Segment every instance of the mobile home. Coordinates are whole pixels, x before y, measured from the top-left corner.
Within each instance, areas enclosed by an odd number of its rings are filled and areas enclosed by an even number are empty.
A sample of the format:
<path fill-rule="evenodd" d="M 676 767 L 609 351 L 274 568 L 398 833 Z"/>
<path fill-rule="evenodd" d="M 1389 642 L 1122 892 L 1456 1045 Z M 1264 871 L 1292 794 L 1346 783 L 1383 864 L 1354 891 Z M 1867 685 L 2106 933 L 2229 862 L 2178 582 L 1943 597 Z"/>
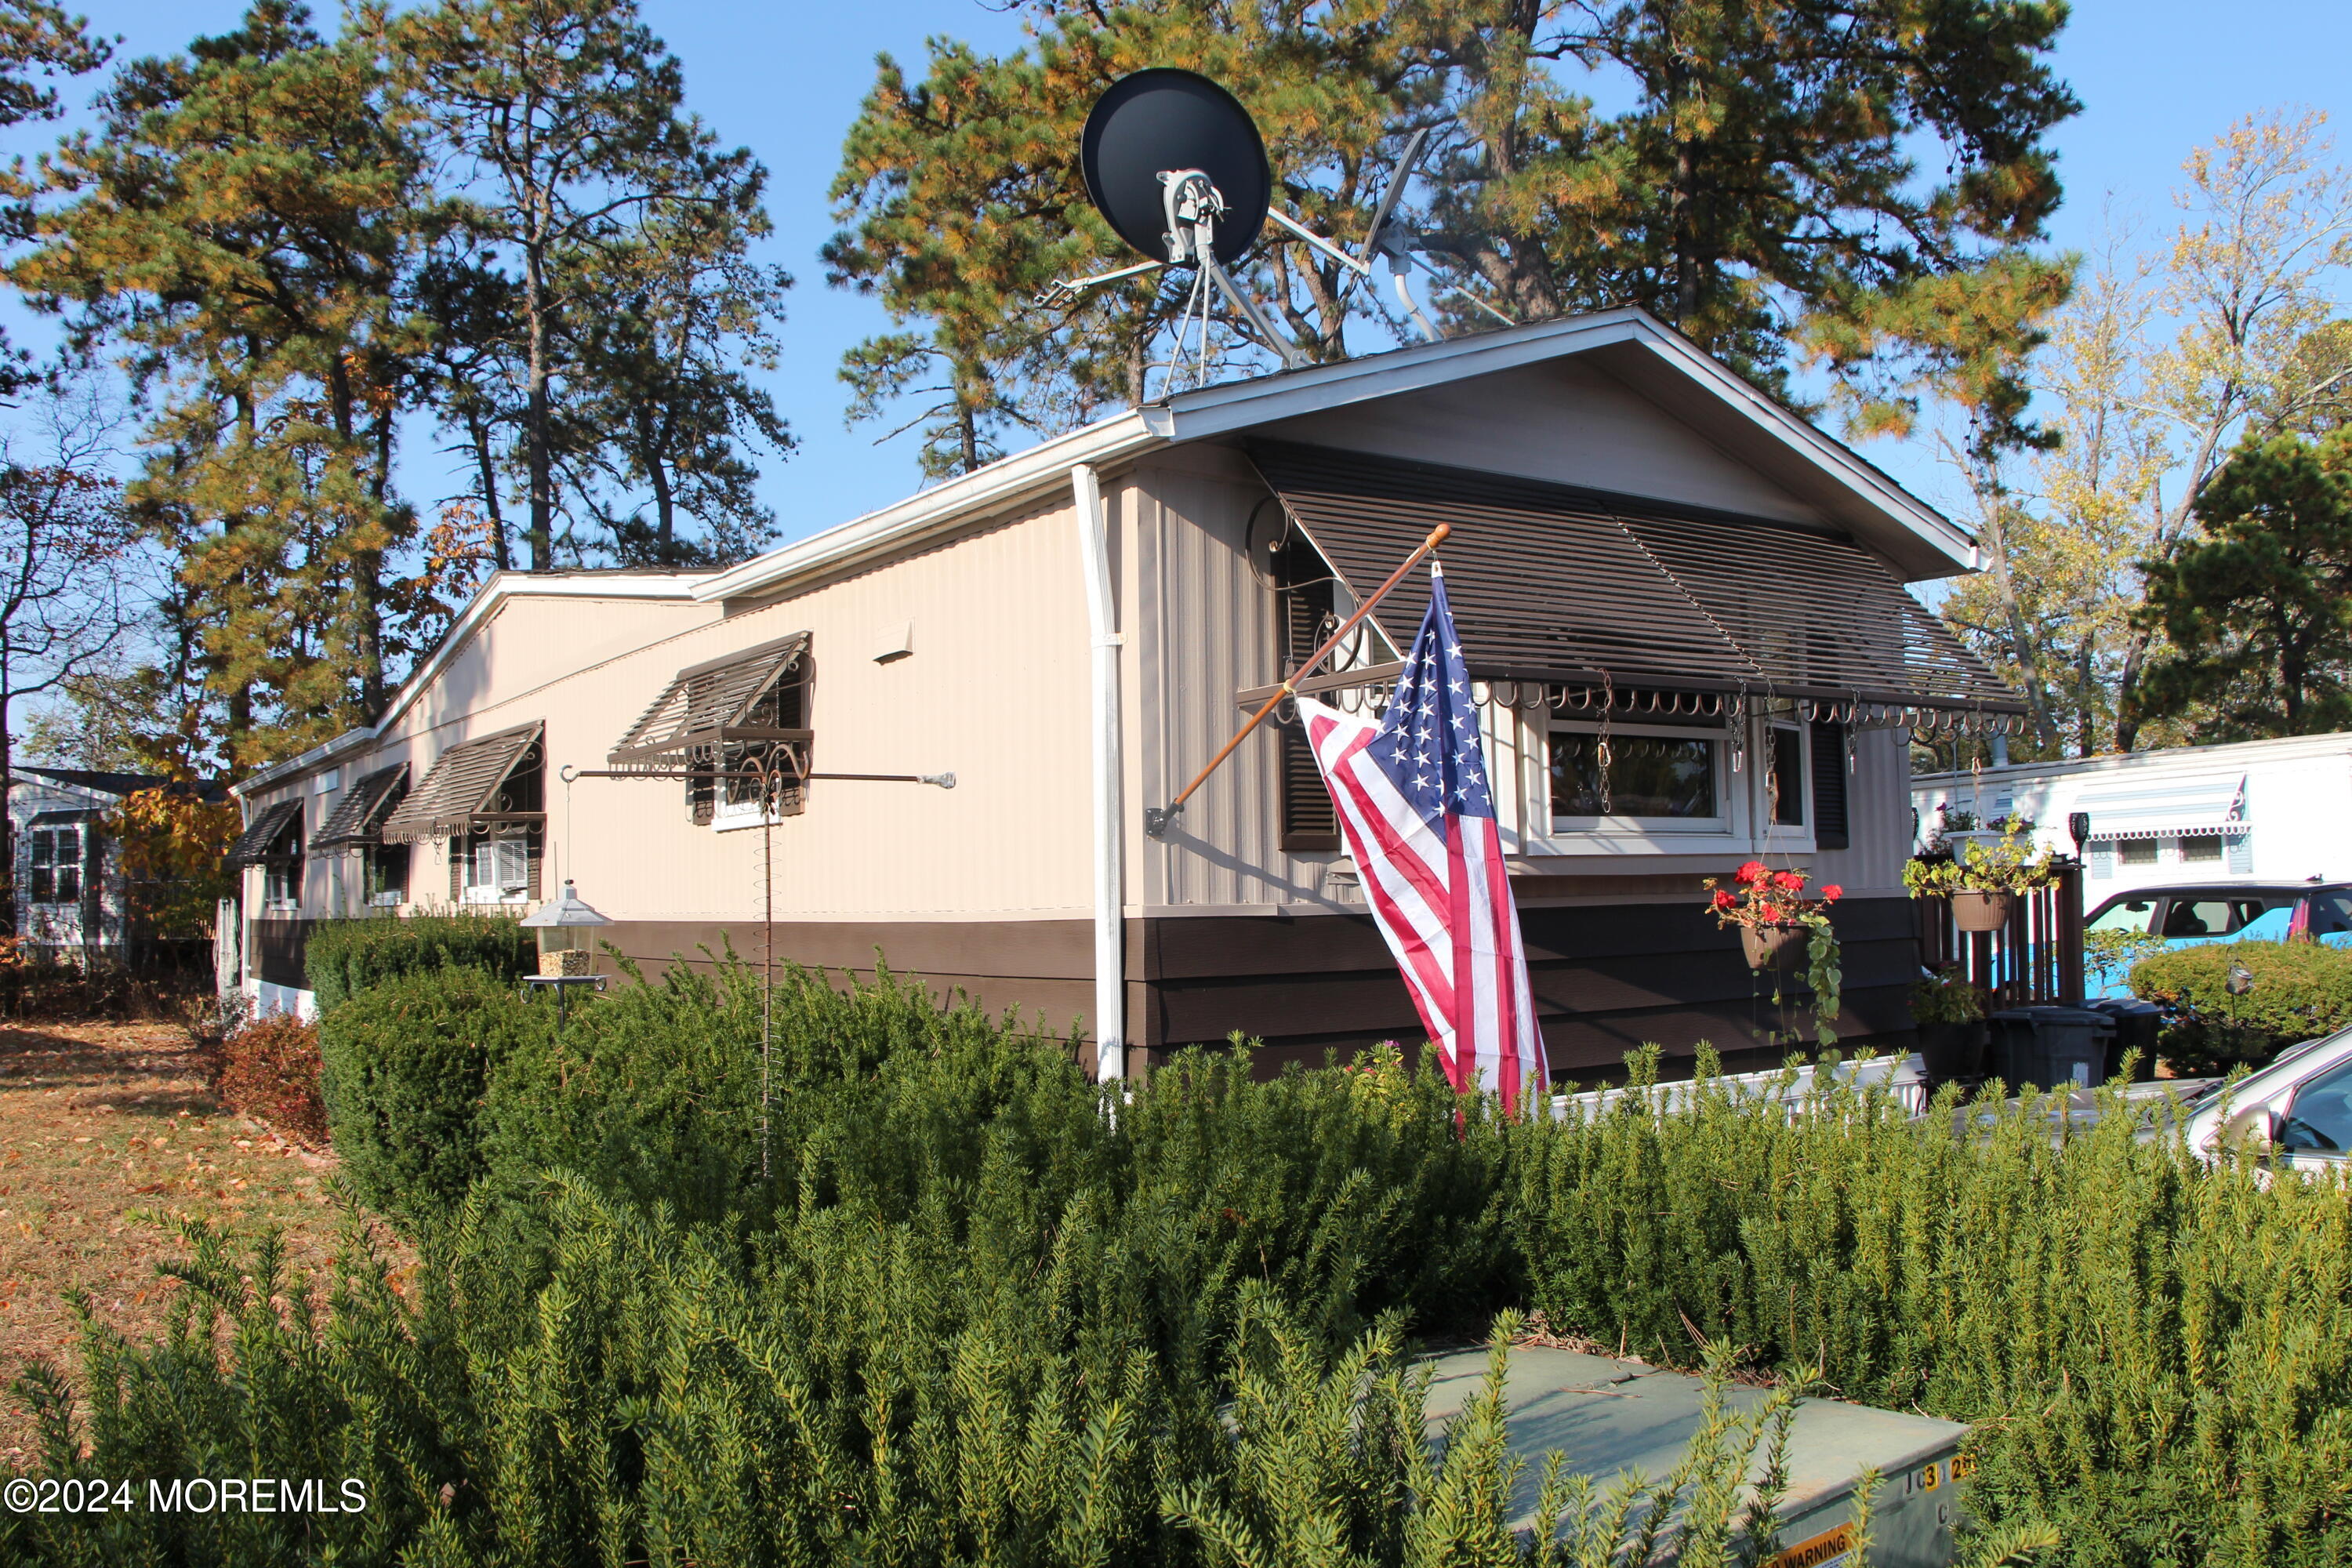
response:
<path fill-rule="evenodd" d="M 1912 840 L 1906 737 L 1914 726 L 2000 727 L 2018 705 L 1904 589 L 1977 564 L 1966 532 L 1640 311 L 1618 310 L 1207 387 L 1108 418 L 723 572 L 499 574 L 372 724 L 244 782 L 247 987 L 268 1005 L 302 1005 L 300 950 L 314 922 L 451 905 L 527 909 L 572 879 L 620 952 L 654 967 L 710 948 L 838 967 L 889 966 L 1089 1037 L 1106 1071 L 1139 1070 L 1182 1045 L 1258 1037 L 1269 1063 L 1419 1032 L 1293 722 L 1255 734 L 1161 832 L 1146 825 L 1301 657 L 1439 521 L 1454 526 L 1442 555 L 1476 698 L 1553 1067 L 1588 1078 L 1635 1046 L 1748 1047 L 1765 1010 L 1734 940 L 1705 913 L 1699 880 L 1758 856 L 1842 884 L 1847 1035 L 1878 1039 L 1908 1028 L 1902 995 L 1917 965 L 1900 871 Z M 1427 603 L 1419 575 L 1381 605 L 1337 672 L 1303 683 L 1344 702 L 1377 702 Z M 807 783 L 763 799 L 761 768 L 809 771 Z"/>

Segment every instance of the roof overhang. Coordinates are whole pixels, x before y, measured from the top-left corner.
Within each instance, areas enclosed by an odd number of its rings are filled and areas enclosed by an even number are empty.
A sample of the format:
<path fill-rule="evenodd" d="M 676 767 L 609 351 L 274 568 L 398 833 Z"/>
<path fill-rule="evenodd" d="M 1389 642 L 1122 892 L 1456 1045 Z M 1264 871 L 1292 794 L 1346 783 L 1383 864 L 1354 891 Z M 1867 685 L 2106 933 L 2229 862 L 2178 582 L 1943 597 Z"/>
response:
<path fill-rule="evenodd" d="M 1160 447 L 1234 436 L 1265 425 L 1549 361 L 1582 355 L 1882 553 L 1906 581 L 1923 581 L 1978 569 L 1981 559 L 1970 535 L 1841 443 L 1747 384 L 1664 324 L 1639 309 L 1629 308 L 1452 339 L 1197 390 L 1082 427 L 890 506 L 704 579 L 692 591 L 706 602 L 770 595 L 1066 488 L 1071 468 L 1127 462 Z"/>

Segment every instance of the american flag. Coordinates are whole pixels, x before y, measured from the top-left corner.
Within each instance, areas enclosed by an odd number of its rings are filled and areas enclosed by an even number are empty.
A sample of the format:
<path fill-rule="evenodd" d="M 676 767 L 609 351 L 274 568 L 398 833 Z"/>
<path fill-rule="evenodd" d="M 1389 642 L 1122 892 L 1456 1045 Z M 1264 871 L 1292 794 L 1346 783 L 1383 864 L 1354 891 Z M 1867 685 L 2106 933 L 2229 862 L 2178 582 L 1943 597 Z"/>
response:
<path fill-rule="evenodd" d="M 1299 712 L 1371 910 L 1455 1089 L 1497 1092 L 1507 1110 L 1517 1110 L 1524 1095 L 1548 1093 L 1549 1074 L 1533 1009 L 1516 909 L 1506 873 L 1475 701 L 1439 569 L 1433 563 L 1430 605 L 1383 717 L 1377 725 L 1304 697 L 1297 700 Z"/>

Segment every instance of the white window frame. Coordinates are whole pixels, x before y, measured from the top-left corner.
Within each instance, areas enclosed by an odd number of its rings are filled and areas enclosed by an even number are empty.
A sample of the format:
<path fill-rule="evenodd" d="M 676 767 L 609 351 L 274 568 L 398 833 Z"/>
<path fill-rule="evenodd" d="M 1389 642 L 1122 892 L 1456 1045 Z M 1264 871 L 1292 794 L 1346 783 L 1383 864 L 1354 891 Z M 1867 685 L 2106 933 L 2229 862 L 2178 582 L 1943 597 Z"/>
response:
<path fill-rule="evenodd" d="M 1612 738 L 1636 736 L 1685 741 L 1702 739 L 1712 742 L 1715 759 L 1715 794 L 1721 815 L 1707 818 L 1556 816 L 1551 810 L 1551 735 L 1558 733 L 1600 734 L 1604 728 L 1597 720 L 1548 715 L 1541 720 L 1544 742 L 1530 816 L 1544 826 L 1540 839 L 1528 847 L 1531 854 L 1580 854 L 1598 848 L 1650 850 L 1664 853 L 1704 853 L 1744 839 L 1745 795 L 1731 766 L 1729 724 L 1669 725 L 1612 721 L 1604 727 Z"/>
<path fill-rule="evenodd" d="M 1750 717 L 1736 727 L 1730 721 L 1702 724 L 1643 723 L 1637 719 L 1612 720 L 1605 727 L 1612 737 L 1637 735 L 1685 740 L 1703 736 L 1716 742 L 1717 797 L 1724 814 L 1713 818 L 1556 817 L 1551 811 L 1551 736 L 1557 732 L 1599 733 L 1604 727 L 1598 719 L 1559 714 L 1540 707 L 1528 710 L 1523 721 L 1538 745 L 1529 747 L 1527 817 L 1530 830 L 1520 853 L 1538 857 L 1642 854 L 1694 856 L 1756 852 L 1813 853 L 1816 847 L 1811 784 L 1812 751 L 1810 726 L 1791 716 Z M 1797 734 L 1802 774 L 1798 798 L 1804 820 L 1798 826 L 1771 824 L 1763 759 L 1771 730 L 1776 724 Z M 1734 768 L 1731 743 L 1737 732 L 1746 742 L 1738 767 Z"/>
<path fill-rule="evenodd" d="M 82 824 L 73 823 L 46 825 L 27 830 L 25 883 L 28 906 L 46 909 L 75 908 L 81 904 L 87 848 Z M 32 896 L 37 868 L 48 870 L 52 897 L 43 900 Z M 70 899 L 56 896 L 59 871 L 72 872 L 75 893 Z M 57 847 L 65 835 L 71 835 L 73 848 L 70 858 L 58 856 Z M 37 845 L 47 837 L 50 858 L 46 866 L 41 864 Z"/>
<path fill-rule="evenodd" d="M 1794 716 L 1771 715 L 1754 721 L 1750 768 L 1754 819 L 1759 825 L 1766 847 L 1777 851 L 1811 852 L 1816 847 L 1812 780 L 1814 763 L 1810 725 Z M 1797 786 L 1798 823 L 1783 825 L 1773 818 L 1767 763 L 1775 731 L 1789 731 L 1796 736 L 1799 768 Z"/>
<path fill-rule="evenodd" d="M 518 905 L 529 902 L 529 839 L 521 836 L 483 837 L 467 844 L 461 903 L 467 905 Z M 515 854 L 519 873 L 510 882 L 503 879 L 491 881 L 477 880 L 486 853 L 495 860 L 500 851 L 510 848 Z"/>

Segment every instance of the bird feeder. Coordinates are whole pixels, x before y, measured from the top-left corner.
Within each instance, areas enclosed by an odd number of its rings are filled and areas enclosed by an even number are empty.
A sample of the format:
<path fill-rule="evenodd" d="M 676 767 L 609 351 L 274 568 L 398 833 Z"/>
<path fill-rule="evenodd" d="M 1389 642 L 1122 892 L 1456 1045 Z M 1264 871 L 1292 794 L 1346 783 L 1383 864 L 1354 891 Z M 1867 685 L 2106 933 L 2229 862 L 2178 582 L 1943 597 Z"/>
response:
<path fill-rule="evenodd" d="M 567 879 L 559 896 L 520 922 L 534 931 L 538 946 L 538 974 L 546 979 L 583 977 L 589 975 L 593 958 L 593 930 L 611 924 L 611 921 L 578 898 L 573 882 Z"/>

